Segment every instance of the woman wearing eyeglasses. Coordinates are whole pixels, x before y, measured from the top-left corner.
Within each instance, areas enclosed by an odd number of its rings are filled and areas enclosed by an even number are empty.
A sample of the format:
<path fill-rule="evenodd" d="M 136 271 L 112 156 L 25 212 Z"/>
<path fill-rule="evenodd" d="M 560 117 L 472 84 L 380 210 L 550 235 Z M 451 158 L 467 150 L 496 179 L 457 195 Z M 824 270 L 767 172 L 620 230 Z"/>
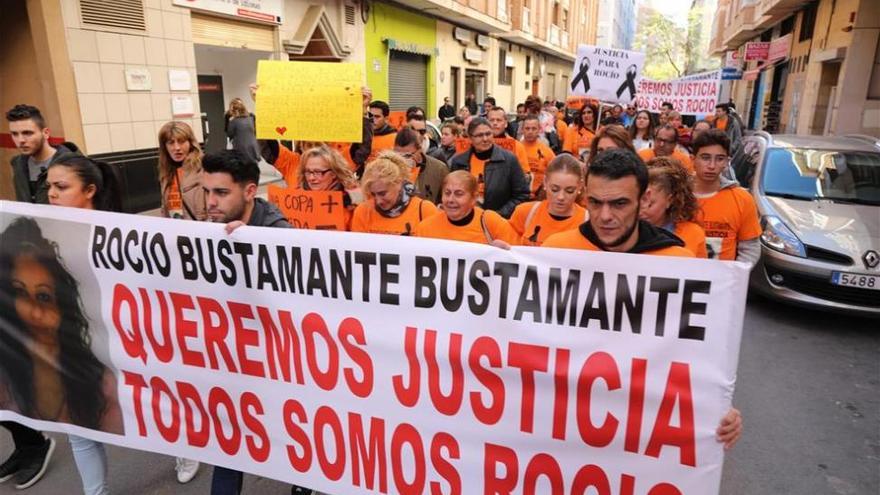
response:
<path fill-rule="evenodd" d="M 595 135 L 596 119 L 597 109 L 592 105 L 586 104 L 580 111 L 576 112 L 573 123 L 567 130 L 562 149 L 585 161 L 589 158 L 583 155 L 588 154 Z"/>
<path fill-rule="evenodd" d="M 312 191 L 341 191 L 343 195 L 343 203 L 345 210 L 345 217 L 346 231 L 351 223 L 353 211 L 362 198 L 354 172 L 349 168 L 344 158 L 335 150 L 326 145 L 321 144 L 304 152 L 301 159 L 301 165 L 297 170 L 297 180 L 295 185 L 287 184 L 290 186 Z"/>
<path fill-rule="evenodd" d="M 477 185 L 475 197 L 476 204 L 484 209 L 495 211 L 507 219 L 518 204 L 528 200 L 530 196 L 529 184 L 515 155 L 496 145 L 494 141 L 494 133 L 488 121 L 478 117 L 471 121 L 467 129 L 471 144 L 469 149 L 454 156 L 450 161 L 450 171 L 462 170 L 471 174 L 476 179 Z"/>

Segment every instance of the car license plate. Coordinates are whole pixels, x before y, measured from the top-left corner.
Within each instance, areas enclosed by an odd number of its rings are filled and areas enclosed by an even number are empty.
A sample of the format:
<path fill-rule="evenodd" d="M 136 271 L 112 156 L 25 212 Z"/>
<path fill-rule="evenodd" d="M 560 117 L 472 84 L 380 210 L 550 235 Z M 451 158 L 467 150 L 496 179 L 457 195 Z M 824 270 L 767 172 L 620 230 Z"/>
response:
<path fill-rule="evenodd" d="M 873 290 L 880 290 L 880 276 L 876 275 L 858 274 L 838 272 L 833 272 L 831 282 L 836 285 Z"/>

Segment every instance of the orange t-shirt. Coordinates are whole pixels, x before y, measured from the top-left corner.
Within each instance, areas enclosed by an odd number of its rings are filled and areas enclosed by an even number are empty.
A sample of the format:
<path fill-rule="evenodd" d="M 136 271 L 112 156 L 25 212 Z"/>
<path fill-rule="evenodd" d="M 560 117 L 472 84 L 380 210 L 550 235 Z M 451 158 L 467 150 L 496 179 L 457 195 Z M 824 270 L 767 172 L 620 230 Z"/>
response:
<path fill-rule="evenodd" d="M 518 236 L 514 230 L 503 217 L 493 211 L 475 207 L 473 218 L 467 225 L 459 226 L 450 222 L 446 214 L 437 214 L 427 218 L 418 225 L 415 232 L 415 237 L 446 239 L 485 244 L 490 244 L 485 231 L 487 231 L 492 240 L 502 240 L 511 245 L 518 245 Z"/>
<path fill-rule="evenodd" d="M 507 136 L 495 138 L 495 143 L 504 149 L 514 154 L 524 173 L 527 174 L 530 172 L 529 167 L 529 162 L 526 150 L 522 143 L 514 139 Z"/>
<path fill-rule="evenodd" d="M 687 169 L 689 173 L 694 174 L 694 166 L 690 155 L 684 153 L 677 149 L 673 151 L 673 152 L 670 158 L 678 160 L 685 169 Z M 656 157 L 656 155 L 653 148 L 646 148 L 638 152 L 638 154 L 646 164 L 650 160 Z"/>
<path fill-rule="evenodd" d="M 556 233 L 574 229 L 589 218 L 585 208 L 575 204 L 571 217 L 559 220 L 550 215 L 547 200 L 522 203 L 516 207 L 509 220 L 510 225 L 520 237 L 520 244 L 528 246 L 540 246 L 550 236 Z"/>
<path fill-rule="evenodd" d="M 547 166 L 552 159 L 555 158 L 555 153 L 545 144 L 537 139 L 534 143 L 522 142 L 527 155 L 529 167 L 531 174 L 531 191 L 533 194 L 539 189 L 543 182 Z"/>
<path fill-rule="evenodd" d="M 564 140 L 569 126 L 566 124 L 564 120 L 558 119 L 555 124 L 556 131 L 560 141 Z"/>
<path fill-rule="evenodd" d="M 722 130 L 726 130 L 728 119 L 727 117 L 723 117 L 721 118 L 715 119 L 714 124 L 715 128 Z"/>
<path fill-rule="evenodd" d="M 546 239 L 542 245 L 544 247 L 549 247 L 569 249 L 578 249 L 592 251 L 602 251 L 597 246 L 592 243 L 581 233 L 579 228 L 569 230 L 555 234 Z M 685 248 L 678 246 L 672 246 L 645 252 L 638 254 L 644 254 L 664 256 L 685 257 L 694 257 L 694 253 Z"/>
<path fill-rule="evenodd" d="M 371 153 L 369 157 L 368 162 L 375 158 L 382 150 L 393 150 L 397 132 L 379 136 L 375 135 L 372 137 L 371 146 Z"/>
<path fill-rule="evenodd" d="M 288 187 L 296 187 L 298 177 L 297 176 L 298 168 L 300 164 L 301 157 L 298 152 L 290 150 L 279 143 L 279 154 L 274 164 L 274 166 L 282 175 Z"/>
<path fill-rule="evenodd" d="M 350 231 L 357 232 L 398 235 L 412 235 L 420 222 L 438 212 L 437 207 L 429 201 L 414 196 L 402 214 L 397 217 L 391 218 L 382 215 L 376 210 L 374 200 L 370 200 L 359 205 L 354 211 Z"/>
<path fill-rule="evenodd" d="M 697 258 L 707 258 L 706 235 L 701 226 L 696 223 L 688 221 L 683 221 L 676 224 L 674 234 L 685 242 L 685 248 L 691 250 Z"/>
<path fill-rule="evenodd" d="M 736 260 L 737 242 L 756 239 L 762 232 L 755 202 L 749 192 L 739 186 L 725 188 L 708 197 L 698 197 L 698 202 L 702 212 L 698 215 L 697 223 L 701 225 L 705 233 L 708 257 L 724 260 Z"/>
<path fill-rule="evenodd" d="M 485 196 L 485 180 L 484 176 L 486 160 L 482 160 L 476 157 L 476 153 L 471 153 L 469 173 L 476 178 L 478 183 L 477 200 L 477 204 L 482 204 Z"/>
<path fill-rule="evenodd" d="M 568 127 L 564 140 L 563 149 L 576 157 L 580 157 L 582 150 L 589 150 L 595 135 L 593 132 L 585 128 L 579 128 L 575 124 Z"/>

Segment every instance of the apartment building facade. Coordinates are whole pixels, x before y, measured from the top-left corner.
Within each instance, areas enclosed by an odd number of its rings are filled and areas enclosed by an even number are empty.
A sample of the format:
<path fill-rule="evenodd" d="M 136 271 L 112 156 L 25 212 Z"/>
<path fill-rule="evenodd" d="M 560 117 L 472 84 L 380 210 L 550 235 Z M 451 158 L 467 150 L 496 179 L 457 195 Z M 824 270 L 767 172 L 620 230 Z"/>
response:
<path fill-rule="evenodd" d="M 769 42 L 776 59 L 744 61 L 743 79 L 731 83 L 730 96 L 749 127 L 783 133 L 823 135 L 862 134 L 880 136 L 880 25 L 880 3 L 868 0 L 720 0 L 714 22 L 710 50 L 720 57 L 734 51 L 741 60 L 745 59 L 747 44 L 751 42 Z"/>
<path fill-rule="evenodd" d="M 595 43 L 598 0 L 421 0 L 394 2 L 371 2 L 364 0 L 252 0 L 245 7 L 227 0 L 0 0 L 8 40 L 0 48 L 0 105 L 4 110 L 24 101 L 42 108 L 56 140 L 74 141 L 86 152 L 114 162 L 155 161 L 157 132 L 163 123 L 173 119 L 189 122 L 208 151 L 226 147 L 222 117 L 232 98 L 241 97 L 249 104 L 248 85 L 256 79 L 257 61 L 265 59 L 351 62 L 364 64 L 366 80 L 376 99 L 386 99 L 396 110 L 419 104 L 433 117 L 445 96 L 460 106 L 469 92 L 481 98 L 491 94 L 503 106 L 512 108 L 529 94 L 564 99 L 578 43 Z M 0 124 L 0 161 L 6 163 L 16 154 L 5 119 Z M 10 168 L 0 166 L 0 198 L 12 198 Z"/>

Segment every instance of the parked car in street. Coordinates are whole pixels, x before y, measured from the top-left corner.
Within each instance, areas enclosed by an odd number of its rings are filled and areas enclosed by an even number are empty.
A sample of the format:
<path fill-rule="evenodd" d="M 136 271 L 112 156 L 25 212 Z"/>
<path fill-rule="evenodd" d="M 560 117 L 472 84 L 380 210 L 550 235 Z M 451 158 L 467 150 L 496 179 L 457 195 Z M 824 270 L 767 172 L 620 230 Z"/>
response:
<path fill-rule="evenodd" d="M 778 135 L 757 132 L 744 137 L 744 149 L 754 166 L 744 168 L 742 160 L 734 160 L 738 176 L 748 176 L 748 186 L 756 201 L 763 229 L 761 239 L 762 255 L 751 276 L 751 289 L 769 297 L 798 304 L 852 313 L 880 316 L 880 139 L 866 136 L 823 137 L 813 136 Z"/>

